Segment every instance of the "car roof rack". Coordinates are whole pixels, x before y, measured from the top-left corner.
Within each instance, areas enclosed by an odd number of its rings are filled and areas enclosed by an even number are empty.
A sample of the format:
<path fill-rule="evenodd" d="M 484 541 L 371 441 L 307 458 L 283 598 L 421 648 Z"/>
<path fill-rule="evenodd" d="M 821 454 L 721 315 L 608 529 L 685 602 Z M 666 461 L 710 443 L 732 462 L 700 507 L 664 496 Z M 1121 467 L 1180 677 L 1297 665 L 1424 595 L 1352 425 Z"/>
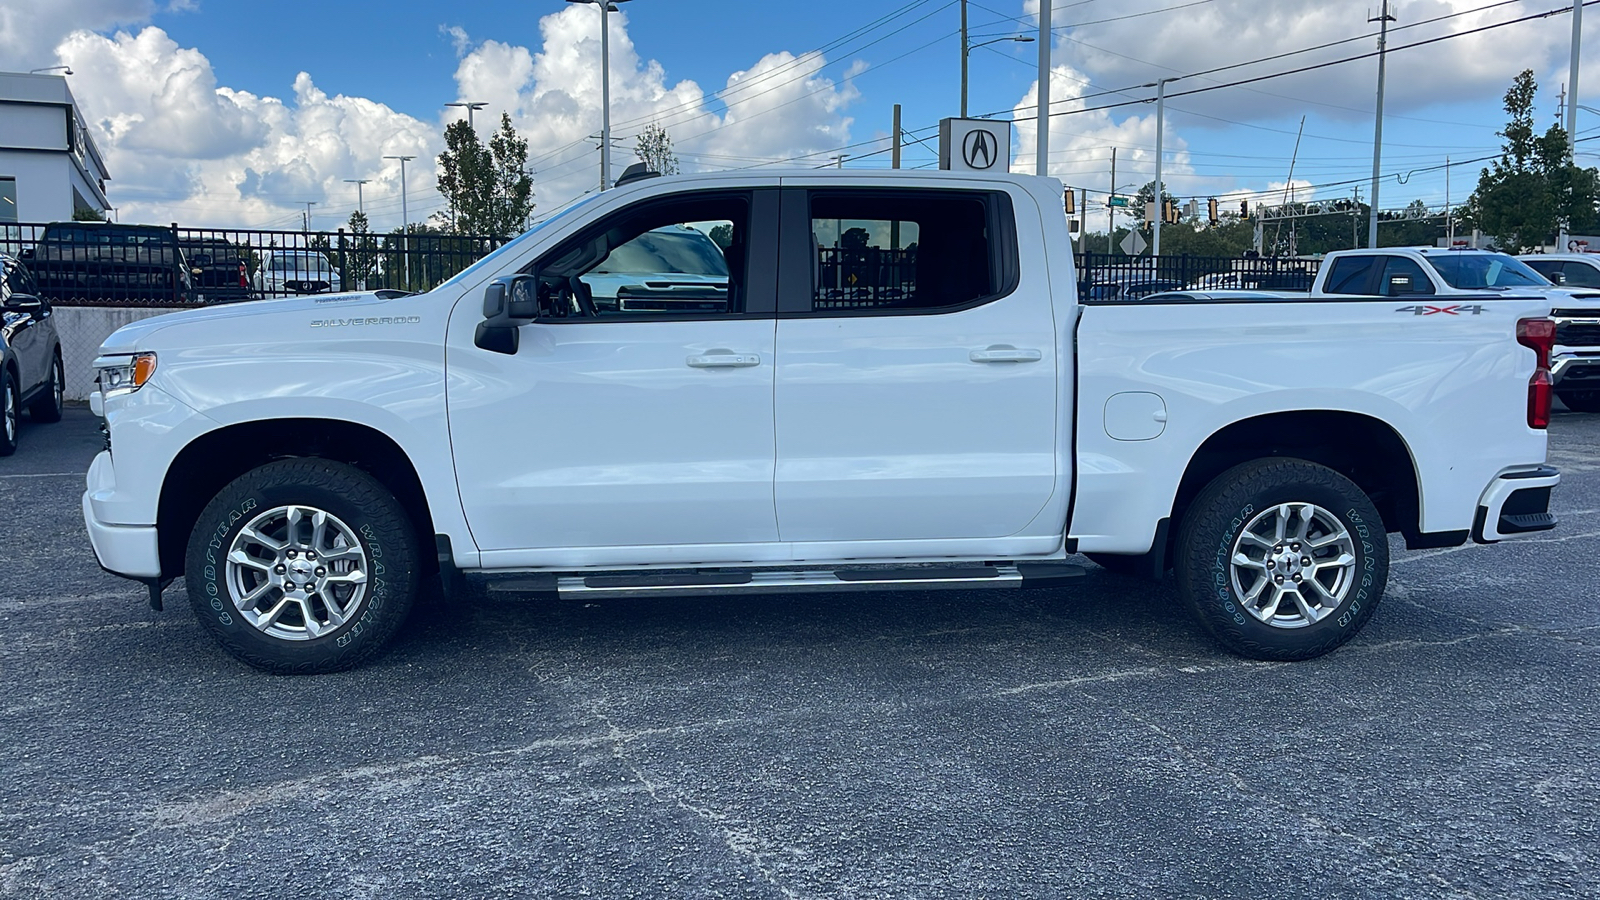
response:
<path fill-rule="evenodd" d="M 615 182 L 615 186 L 619 187 L 633 182 L 657 177 L 661 177 L 661 173 L 650 169 L 647 162 L 638 162 L 627 167 L 621 175 Z"/>

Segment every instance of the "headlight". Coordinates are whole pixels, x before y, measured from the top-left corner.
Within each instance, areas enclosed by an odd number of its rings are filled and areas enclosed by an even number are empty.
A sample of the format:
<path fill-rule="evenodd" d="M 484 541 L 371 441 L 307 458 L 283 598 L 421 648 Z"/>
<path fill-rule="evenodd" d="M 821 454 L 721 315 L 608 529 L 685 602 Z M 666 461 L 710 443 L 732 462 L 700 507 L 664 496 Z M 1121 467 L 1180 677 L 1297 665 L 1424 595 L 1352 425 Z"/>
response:
<path fill-rule="evenodd" d="M 155 353 L 145 352 L 133 354 L 108 356 L 96 359 L 94 365 L 100 390 L 105 399 L 138 390 L 151 378 L 156 370 L 157 358 Z"/>

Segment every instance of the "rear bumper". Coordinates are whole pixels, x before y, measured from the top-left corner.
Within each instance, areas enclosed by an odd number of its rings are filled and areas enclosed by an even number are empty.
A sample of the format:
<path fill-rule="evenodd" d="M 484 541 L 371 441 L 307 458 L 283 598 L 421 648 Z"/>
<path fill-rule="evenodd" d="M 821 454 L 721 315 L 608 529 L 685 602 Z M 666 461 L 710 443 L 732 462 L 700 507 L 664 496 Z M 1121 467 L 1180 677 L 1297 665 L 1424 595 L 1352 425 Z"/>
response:
<path fill-rule="evenodd" d="M 95 494 L 114 487 L 114 476 L 109 453 L 102 452 L 94 460 L 89 471 L 86 490 L 82 499 L 83 514 L 91 543 L 100 566 L 113 574 L 136 579 L 151 579 L 161 576 L 157 529 L 154 525 L 144 526 L 114 524 L 103 521 L 96 515 L 92 499 Z"/>
<path fill-rule="evenodd" d="M 1527 534 L 1551 530 L 1558 524 L 1555 516 L 1549 512 L 1550 490 L 1560 482 L 1560 472 L 1550 465 L 1502 473 L 1490 484 L 1481 497 L 1472 529 L 1472 539 L 1479 543 L 1490 543 Z"/>

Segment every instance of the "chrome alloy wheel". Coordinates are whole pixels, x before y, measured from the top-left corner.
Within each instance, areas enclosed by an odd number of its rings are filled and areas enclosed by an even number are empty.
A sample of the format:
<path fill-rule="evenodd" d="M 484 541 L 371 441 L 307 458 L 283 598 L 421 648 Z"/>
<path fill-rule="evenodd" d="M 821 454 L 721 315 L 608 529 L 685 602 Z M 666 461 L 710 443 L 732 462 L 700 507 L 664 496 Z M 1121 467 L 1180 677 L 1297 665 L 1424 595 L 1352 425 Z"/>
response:
<path fill-rule="evenodd" d="M 52 363 L 53 390 L 55 406 L 58 411 L 64 407 L 65 391 L 63 366 L 58 356 Z"/>
<path fill-rule="evenodd" d="M 366 599 L 369 561 L 360 540 L 344 522 L 322 510 L 303 505 L 276 507 L 253 518 L 235 537 L 226 560 L 226 581 L 233 604 L 248 623 L 269 636 L 286 640 L 311 640 L 340 627 L 354 615 Z"/>
<path fill-rule="evenodd" d="M 17 421 L 18 411 L 16 405 L 16 391 L 8 385 L 4 386 L 3 411 L 5 438 L 8 443 L 15 441 L 17 434 Z"/>
<path fill-rule="evenodd" d="M 1343 521 L 1327 510 L 1310 503 L 1286 503 L 1264 510 L 1252 518 L 1237 537 L 1232 548 L 1230 574 L 1235 599 L 1256 619 L 1275 628 L 1299 628 L 1315 624 L 1338 608 L 1349 593 L 1355 578 L 1355 542 Z"/>

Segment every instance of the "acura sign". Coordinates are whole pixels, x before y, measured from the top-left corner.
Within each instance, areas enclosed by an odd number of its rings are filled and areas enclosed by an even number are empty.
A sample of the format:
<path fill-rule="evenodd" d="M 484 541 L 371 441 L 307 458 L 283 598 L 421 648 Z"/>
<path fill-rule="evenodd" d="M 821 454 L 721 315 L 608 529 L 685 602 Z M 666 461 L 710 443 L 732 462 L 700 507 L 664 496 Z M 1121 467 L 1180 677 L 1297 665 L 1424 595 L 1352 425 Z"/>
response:
<path fill-rule="evenodd" d="M 1011 122 L 976 119 L 946 118 L 940 122 L 940 168 L 945 170 L 1002 173 L 1010 171 L 1011 142 Z"/>

